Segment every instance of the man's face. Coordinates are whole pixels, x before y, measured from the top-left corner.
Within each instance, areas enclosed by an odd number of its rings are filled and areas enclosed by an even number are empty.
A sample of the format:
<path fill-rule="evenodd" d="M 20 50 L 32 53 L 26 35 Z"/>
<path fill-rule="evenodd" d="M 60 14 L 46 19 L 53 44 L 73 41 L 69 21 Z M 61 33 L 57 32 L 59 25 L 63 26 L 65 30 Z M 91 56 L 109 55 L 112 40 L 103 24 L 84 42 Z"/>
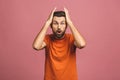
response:
<path fill-rule="evenodd" d="M 55 16 L 53 17 L 52 26 L 52 30 L 55 36 L 55 37 L 60 38 L 62 38 L 63 37 L 66 30 L 66 26 L 67 28 L 65 17 L 59 17 Z"/>

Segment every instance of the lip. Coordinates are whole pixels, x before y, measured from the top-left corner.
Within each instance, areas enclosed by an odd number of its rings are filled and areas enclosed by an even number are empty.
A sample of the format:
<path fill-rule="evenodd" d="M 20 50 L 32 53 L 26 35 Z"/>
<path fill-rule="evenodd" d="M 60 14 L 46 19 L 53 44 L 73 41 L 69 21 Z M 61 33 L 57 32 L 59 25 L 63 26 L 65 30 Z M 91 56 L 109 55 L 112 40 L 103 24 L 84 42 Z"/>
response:
<path fill-rule="evenodd" d="M 61 34 L 62 32 L 63 31 L 59 30 L 58 29 L 57 34 Z"/>

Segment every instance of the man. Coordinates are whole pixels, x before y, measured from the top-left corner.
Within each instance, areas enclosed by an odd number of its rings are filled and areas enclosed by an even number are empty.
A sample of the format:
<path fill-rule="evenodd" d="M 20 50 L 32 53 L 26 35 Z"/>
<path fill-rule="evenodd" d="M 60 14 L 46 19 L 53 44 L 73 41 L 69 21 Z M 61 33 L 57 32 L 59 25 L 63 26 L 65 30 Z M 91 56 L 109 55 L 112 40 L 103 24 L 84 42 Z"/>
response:
<path fill-rule="evenodd" d="M 81 48 L 85 47 L 86 43 L 83 37 L 82 36 L 75 27 L 72 22 L 68 13 L 68 11 L 65 7 L 64 10 L 65 11 L 54 11 L 57 9 L 55 8 L 51 13 L 48 19 L 39 33 L 35 39 L 33 43 L 33 48 L 37 50 L 41 50 L 41 49 L 45 48 L 45 73 L 44 80 L 78 80 L 77 76 L 76 61 L 76 48 L 82 49 Z M 46 35 L 47 30 L 49 27 L 50 25 L 53 33 L 54 34 L 48 34 Z M 67 25 L 68 25 L 72 33 L 73 34 L 66 34 Z"/>

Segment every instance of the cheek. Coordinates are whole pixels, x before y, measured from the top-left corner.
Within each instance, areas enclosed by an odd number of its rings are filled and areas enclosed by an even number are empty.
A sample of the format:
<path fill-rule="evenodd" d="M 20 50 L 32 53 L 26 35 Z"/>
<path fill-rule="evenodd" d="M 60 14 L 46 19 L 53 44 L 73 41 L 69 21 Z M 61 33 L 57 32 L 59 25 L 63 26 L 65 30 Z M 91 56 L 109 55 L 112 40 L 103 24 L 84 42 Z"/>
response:
<path fill-rule="evenodd" d="M 62 28 L 62 30 L 65 30 L 67 27 L 65 24 Z"/>
<path fill-rule="evenodd" d="M 51 27 L 53 31 L 56 31 L 57 30 L 57 26 L 52 25 L 52 27 Z"/>

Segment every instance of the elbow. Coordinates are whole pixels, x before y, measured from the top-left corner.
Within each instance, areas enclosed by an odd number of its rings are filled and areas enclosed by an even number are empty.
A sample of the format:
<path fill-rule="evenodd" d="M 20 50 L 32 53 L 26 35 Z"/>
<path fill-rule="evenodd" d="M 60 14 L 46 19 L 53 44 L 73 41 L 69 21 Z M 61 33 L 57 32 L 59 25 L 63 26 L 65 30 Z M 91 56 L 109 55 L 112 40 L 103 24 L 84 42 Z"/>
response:
<path fill-rule="evenodd" d="M 40 50 L 39 47 L 33 44 L 32 47 L 34 49 L 38 51 Z"/>
<path fill-rule="evenodd" d="M 78 48 L 81 49 L 85 47 L 86 47 L 86 43 L 79 45 Z"/>

